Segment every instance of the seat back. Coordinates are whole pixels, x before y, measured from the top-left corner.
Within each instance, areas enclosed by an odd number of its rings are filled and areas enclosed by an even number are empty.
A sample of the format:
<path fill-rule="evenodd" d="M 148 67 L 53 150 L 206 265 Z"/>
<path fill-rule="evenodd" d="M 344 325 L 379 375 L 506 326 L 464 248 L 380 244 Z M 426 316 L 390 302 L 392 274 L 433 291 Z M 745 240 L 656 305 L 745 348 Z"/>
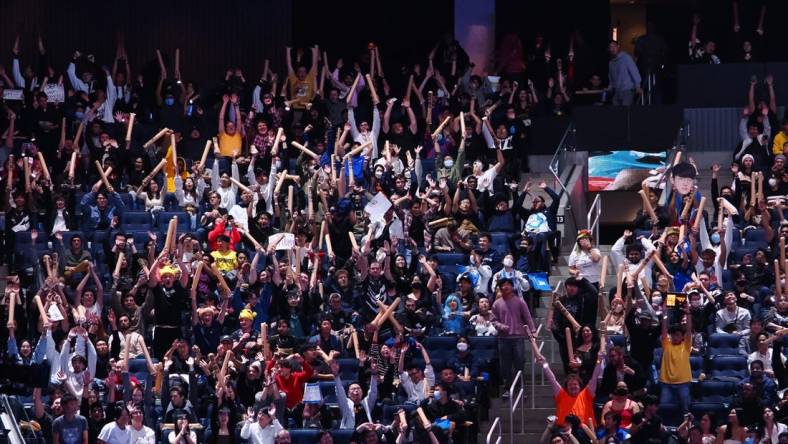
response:
<path fill-rule="evenodd" d="M 317 442 L 320 434 L 321 430 L 315 429 L 289 429 L 292 444 L 312 444 Z"/>
<path fill-rule="evenodd" d="M 712 367 L 711 372 L 712 379 L 725 380 L 740 380 L 744 378 L 748 375 L 747 358 L 743 356 L 716 356 L 711 362 Z"/>
<path fill-rule="evenodd" d="M 694 397 L 698 402 L 705 403 L 718 403 L 729 404 L 732 402 L 737 390 L 735 382 L 707 380 L 698 383 L 695 388 L 696 393 Z"/>

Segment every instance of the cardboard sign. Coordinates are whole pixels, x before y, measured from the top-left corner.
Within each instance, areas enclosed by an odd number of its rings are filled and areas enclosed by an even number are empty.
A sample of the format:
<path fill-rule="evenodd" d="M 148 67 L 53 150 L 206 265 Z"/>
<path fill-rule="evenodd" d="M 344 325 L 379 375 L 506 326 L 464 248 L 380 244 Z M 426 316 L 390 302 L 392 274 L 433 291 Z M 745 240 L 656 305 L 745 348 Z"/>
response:
<path fill-rule="evenodd" d="M 295 235 L 291 233 L 278 233 L 268 237 L 268 245 L 271 245 L 277 242 L 281 237 L 281 239 L 276 247 L 276 250 L 290 250 L 295 248 Z"/>
<path fill-rule="evenodd" d="M 60 321 L 64 319 L 61 312 L 56 304 L 52 304 L 49 308 L 47 314 L 50 321 Z"/>
<path fill-rule="evenodd" d="M 48 102 L 53 103 L 63 103 L 65 99 L 65 95 L 63 85 L 57 84 L 48 84 L 44 87 L 43 91 L 47 96 Z"/>
<path fill-rule="evenodd" d="M 24 97 L 24 91 L 21 89 L 3 89 L 3 99 L 7 101 L 22 101 Z"/>
<path fill-rule="evenodd" d="M 392 204 L 383 192 L 378 192 L 372 200 L 365 206 L 364 210 L 369 216 L 370 221 L 374 221 L 383 220 L 385 213 L 391 208 Z"/>

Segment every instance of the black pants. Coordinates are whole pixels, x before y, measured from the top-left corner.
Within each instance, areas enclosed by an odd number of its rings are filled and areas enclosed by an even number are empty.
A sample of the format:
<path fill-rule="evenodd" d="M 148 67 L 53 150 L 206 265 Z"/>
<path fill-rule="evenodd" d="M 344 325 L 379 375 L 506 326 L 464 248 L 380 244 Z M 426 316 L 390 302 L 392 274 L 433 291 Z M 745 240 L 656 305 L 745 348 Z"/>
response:
<path fill-rule="evenodd" d="M 160 326 L 155 326 L 153 336 L 153 351 L 154 357 L 160 361 L 163 361 L 163 357 L 172 345 L 175 340 L 182 338 L 181 329 L 179 328 L 164 327 Z"/>

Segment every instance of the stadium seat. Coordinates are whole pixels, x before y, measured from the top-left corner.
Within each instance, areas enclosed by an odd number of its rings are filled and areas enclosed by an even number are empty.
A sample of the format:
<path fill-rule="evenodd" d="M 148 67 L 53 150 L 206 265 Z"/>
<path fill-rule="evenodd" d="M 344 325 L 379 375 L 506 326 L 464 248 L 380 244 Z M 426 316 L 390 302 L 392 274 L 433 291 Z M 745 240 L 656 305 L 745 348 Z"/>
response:
<path fill-rule="evenodd" d="M 382 414 L 383 416 L 383 423 L 387 424 L 392 422 L 395 417 L 400 409 L 404 409 L 408 415 L 413 411 L 415 411 L 417 407 L 416 405 L 408 404 L 396 404 L 392 405 L 384 405 Z"/>
<path fill-rule="evenodd" d="M 697 418 L 701 418 L 704 414 L 710 412 L 717 418 L 726 418 L 729 411 L 729 405 L 722 403 L 692 402 L 690 406 L 690 410 L 693 415 Z"/>
<path fill-rule="evenodd" d="M 425 175 L 434 173 L 436 170 L 436 163 L 434 158 L 430 158 L 432 159 L 422 159 L 421 162 L 423 173 Z"/>
<path fill-rule="evenodd" d="M 718 380 L 730 380 L 737 381 L 745 378 L 748 374 L 747 358 L 743 356 L 717 356 L 711 360 L 711 367 L 710 378 Z"/>
<path fill-rule="evenodd" d="M 352 358 L 345 358 L 337 360 L 340 368 L 340 376 L 343 382 L 353 382 L 358 380 L 359 376 L 359 363 L 358 359 Z"/>
<path fill-rule="evenodd" d="M 697 379 L 700 375 L 703 370 L 703 357 L 699 356 L 690 356 L 690 360 L 692 376 L 693 379 Z"/>
<path fill-rule="evenodd" d="M 429 351 L 429 356 L 433 359 L 440 359 L 447 360 L 453 356 L 456 352 L 457 337 L 451 336 L 432 336 L 425 339 L 422 345 Z"/>
<path fill-rule="evenodd" d="M 321 430 L 317 429 L 289 429 L 292 444 L 312 444 L 317 442 L 320 434 Z"/>
<path fill-rule="evenodd" d="M 735 382 L 706 380 L 695 384 L 693 392 L 692 400 L 702 403 L 718 403 L 727 405 L 731 403 L 737 391 Z"/>
<path fill-rule="evenodd" d="M 121 199 L 125 206 L 126 211 L 132 211 L 136 209 L 136 199 L 133 198 L 130 193 L 124 192 L 120 193 Z"/>
<path fill-rule="evenodd" d="M 625 348 L 626 348 L 626 336 L 622 335 L 609 335 L 607 336 L 613 344 L 615 346 L 619 346 Z"/>
<path fill-rule="evenodd" d="M 180 235 L 191 231 L 191 218 L 187 212 L 175 211 L 170 212 L 168 211 L 164 211 L 159 214 L 159 221 L 158 228 L 159 232 L 164 233 L 167 231 L 169 220 L 176 216 L 178 216 L 177 231 Z"/>
<path fill-rule="evenodd" d="M 761 228 L 757 228 L 755 229 L 750 229 L 745 232 L 745 245 L 749 246 L 751 242 L 762 243 L 767 243 L 765 231 Z"/>
<path fill-rule="evenodd" d="M 461 253 L 436 253 L 435 257 L 439 265 L 454 265 L 452 266 L 461 265 L 465 265 L 468 263 L 466 255 Z"/>
<path fill-rule="evenodd" d="M 334 444 L 350 444 L 355 431 L 354 429 L 334 429 L 330 431 L 330 433 L 333 439 Z"/>
<path fill-rule="evenodd" d="M 717 356 L 737 356 L 741 355 L 739 344 L 740 337 L 737 335 L 722 333 L 716 333 L 709 335 L 707 355 L 711 358 L 715 358 Z"/>
<path fill-rule="evenodd" d="M 336 387 L 334 381 L 320 381 L 319 384 L 320 389 L 324 404 L 329 405 L 337 405 Z"/>
<path fill-rule="evenodd" d="M 501 254 L 502 257 L 507 254 L 511 251 L 510 234 L 505 232 L 494 232 L 490 233 L 491 237 L 491 247 Z"/>
<path fill-rule="evenodd" d="M 134 212 L 128 211 L 123 214 L 122 228 L 127 231 L 138 230 L 150 230 L 152 226 L 152 218 L 150 213 L 146 212 Z"/>
<path fill-rule="evenodd" d="M 473 336 L 469 338 L 470 350 L 475 359 L 481 361 L 486 366 L 494 362 L 497 358 L 498 351 L 497 344 L 497 338 L 493 336 Z"/>
<path fill-rule="evenodd" d="M 740 263 L 744 255 L 749 254 L 753 254 L 758 249 L 748 246 L 741 246 L 732 250 L 732 255 L 729 259 L 729 262 Z"/>
<path fill-rule="evenodd" d="M 723 269 L 725 270 L 722 270 L 722 288 L 725 290 L 732 290 L 733 288 L 733 281 L 732 274 L 731 270 L 727 269 Z"/>

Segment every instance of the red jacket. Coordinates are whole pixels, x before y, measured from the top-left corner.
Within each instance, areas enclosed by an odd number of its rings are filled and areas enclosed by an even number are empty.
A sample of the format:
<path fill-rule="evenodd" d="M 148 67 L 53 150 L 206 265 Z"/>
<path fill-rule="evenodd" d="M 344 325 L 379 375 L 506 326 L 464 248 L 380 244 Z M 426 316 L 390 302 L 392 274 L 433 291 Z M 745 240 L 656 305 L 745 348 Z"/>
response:
<path fill-rule="evenodd" d="M 226 223 L 224 219 L 217 219 L 214 227 L 208 234 L 208 238 L 209 248 L 212 250 L 218 250 L 217 241 L 218 236 L 225 233 Z M 229 249 L 235 251 L 235 244 L 241 241 L 241 236 L 236 226 L 233 226 L 229 235 L 230 238 Z"/>
<path fill-rule="evenodd" d="M 290 377 L 286 379 L 282 377 L 278 374 L 275 376 L 278 388 L 286 393 L 286 404 L 287 408 L 292 408 L 302 401 L 304 393 L 304 385 L 308 380 L 312 378 L 314 372 L 311 366 L 304 360 L 302 363 L 302 371 L 292 371 Z"/>

